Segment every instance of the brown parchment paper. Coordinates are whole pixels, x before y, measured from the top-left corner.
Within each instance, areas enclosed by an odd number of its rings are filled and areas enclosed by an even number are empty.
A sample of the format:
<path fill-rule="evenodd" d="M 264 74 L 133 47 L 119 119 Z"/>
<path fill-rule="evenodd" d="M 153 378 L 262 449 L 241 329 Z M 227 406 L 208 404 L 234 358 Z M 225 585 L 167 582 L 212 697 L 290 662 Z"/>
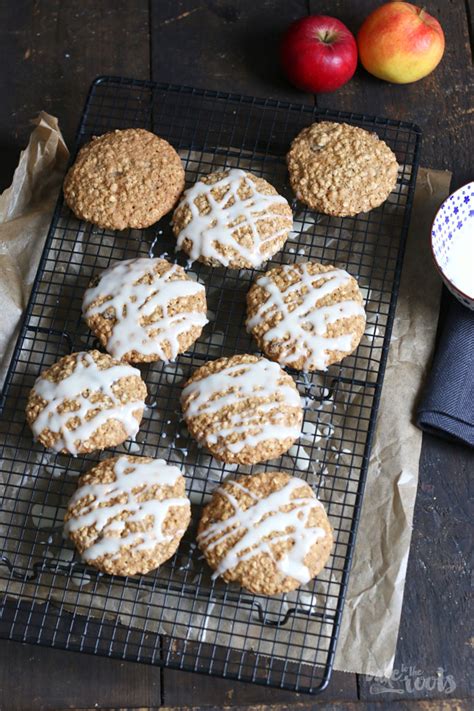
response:
<path fill-rule="evenodd" d="M 430 364 L 437 326 L 441 285 L 432 262 L 429 245 L 431 223 L 439 206 L 449 193 L 451 173 L 420 168 L 417 180 L 414 202 L 397 306 L 374 441 L 371 454 L 354 556 L 335 661 L 335 669 L 373 675 L 389 675 L 393 667 L 400 620 L 411 536 L 411 530 L 418 479 L 418 469 L 422 434 L 412 423 L 415 401 L 426 371 Z"/>
<path fill-rule="evenodd" d="M 410 422 L 413 404 L 433 347 L 439 301 L 440 284 L 432 267 L 428 247 L 429 226 L 434 212 L 449 191 L 450 173 L 421 169 L 417 183 L 415 202 L 392 340 L 358 536 L 335 664 L 337 669 L 375 675 L 389 674 L 392 668 L 396 647 L 411 534 L 412 515 L 416 493 L 421 434 Z M 41 112 L 27 148 L 22 154 L 11 187 L 0 196 L 0 305 L 2 316 L 0 323 L 0 379 L 4 376 L 14 343 L 18 322 L 28 297 L 67 160 L 68 153 L 54 117 Z M 134 615 L 123 602 L 120 613 L 122 623 L 135 624 Z M 84 590 L 82 604 L 94 606 L 94 596 Z M 155 623 L 160 631 L 167 632 L 166 619 Z M 209 630 L 209 642 L 220 633 Z M 203 620 L 208 618 L 209 610 L 202 609 Z"/>
<path fill-rule="evenodd" d="M 11 184 L 0 196 L 0 385 L 3 381 L 16 340 L 17 330 L 22 312 L 26 305 L 36 272 L 54 207 L 67 163 L 69 153 L 58 126 L 58 119 L 42 111 L 34 121 L 35 127 L 31 135 L 28 146 L 22 153 Z"/>

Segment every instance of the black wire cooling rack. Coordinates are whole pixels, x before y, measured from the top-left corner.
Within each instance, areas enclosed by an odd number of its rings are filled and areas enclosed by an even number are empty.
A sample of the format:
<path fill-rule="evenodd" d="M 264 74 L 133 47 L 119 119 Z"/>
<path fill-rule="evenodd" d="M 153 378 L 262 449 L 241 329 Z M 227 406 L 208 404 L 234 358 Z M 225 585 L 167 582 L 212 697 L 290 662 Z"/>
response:
<path fill-rule="evenodd" d="M 212 319 L 194 348 L 172 364 L 152 364 L 142 369 L 149 391 L 148 407 L 137 441 L 115 450 L 162 457 L 185 468 L 194 521 L 174 558 L 150 575 L 119 579 L 100 574 L 84 566 L 61 536 L 64 507 L 76 486 L 75 477 L 109 452 L 77 458 L 53 454 L 34 443 L 23 418 L 27 393 L 41 371 L 67 352 L 95 347 L 94 339 L 81 320 L 81 297 L 91 277 L 116 260 L 147 254 L 185 261 L 175 255 L 168 215 L 151 229 L 113 233 L 76 220 L 59 198 L 2 396 L 2 468 L 4 485 L 0 526 L 0 589 L 4 596 L 1 620 L 3 638 L 167 666 L 316 694 L 326 686 L 332 668 L 393 319 L 419 156 L 420 131 L 412 124 L 364 115 L 329 111 L 277 101 L 113 77 L 100 77 L 92 85 L 80 125 L 77 145 L 112 128 L 144 127 L 166 138 L 178 150 L 184 162 L 188 185 L 205 173 L 227 166 L 241 166 L 267 178 L 291 201 L 284 160 L 292 138 L 306 125 L 318 120 L 345 121 L 376 132 L 395 150 L 400 166 L 397 187 L 385 204 L 367 214 L 341 219 L 319 215 L 293 202 L 296 231 L 271 264 L 311 259 L 342 266 L 358 278 L 367 302 L 368 331 L 356 353 L 325 373 L 304 378 L 293 372 L 306 403 L 304 437 L 288 456 L 253 469 L 283 469 L 306 479 L 325 503 L 335 532 L 335 548 L 328 565 L 315 582 L 290 595 L 267 598 L 251 595 L 236 586 L 213 582 L 193 540 L 200 507 L 221 479 L 235 470 L 215 460 L 188 440 L 177 405 L 183 378 L 206 360 L 256 349 L 243 326 L 246 294 L 255 272 L 192 266 L 192 271 L 206 286 Z"/>

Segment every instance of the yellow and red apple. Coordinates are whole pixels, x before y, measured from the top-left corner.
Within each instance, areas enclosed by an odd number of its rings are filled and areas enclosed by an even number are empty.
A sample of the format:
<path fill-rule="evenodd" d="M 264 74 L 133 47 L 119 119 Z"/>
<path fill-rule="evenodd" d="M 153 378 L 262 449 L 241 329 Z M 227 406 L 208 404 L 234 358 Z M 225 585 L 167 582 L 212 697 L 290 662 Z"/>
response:
<path fill-rule="evenodd" d="M 395 1 L 386 3 L 373 11 L 366 19 L 360 29 L 357 38 L 360 60 L 367 71 L 379 78 L 390 82 L 403 84 L 416 81 L 430 74 L 438 64 L 443 56 L 445 45 L 444 34 L 440 23 L 423 9 L 407 2 Z"/>

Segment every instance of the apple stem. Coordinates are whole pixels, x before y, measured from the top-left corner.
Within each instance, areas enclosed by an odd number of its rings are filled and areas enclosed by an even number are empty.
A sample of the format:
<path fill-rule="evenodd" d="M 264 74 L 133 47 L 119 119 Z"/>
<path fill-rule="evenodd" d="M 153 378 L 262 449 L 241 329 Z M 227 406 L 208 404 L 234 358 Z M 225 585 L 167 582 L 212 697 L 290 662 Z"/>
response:
<path fill-rule="evenodd" d="M 324 32 L 318 32 L 318 37 L 320 41 L 326 44 L 330 44 L 337 39 L 338 35 L 337 31 L 333 30 L 324 30 Z"/>

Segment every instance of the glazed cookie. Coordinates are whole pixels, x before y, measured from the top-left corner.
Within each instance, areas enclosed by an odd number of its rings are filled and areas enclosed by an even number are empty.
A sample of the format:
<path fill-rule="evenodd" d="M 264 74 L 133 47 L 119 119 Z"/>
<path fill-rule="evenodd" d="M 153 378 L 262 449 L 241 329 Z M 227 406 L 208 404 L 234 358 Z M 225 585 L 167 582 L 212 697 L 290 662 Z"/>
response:
<path fill-rule="evenodd" d="M 70 500 L 65 518 L 65 532 L 74 543 L 85 562 L 105 573 L 116 575 L 126 575 L 145 574 L 157 568 L 174 554 L 190 521 L 190 502 L 186 495 L 184 478 L 179 468 L 167 464 L 164 460 L 122 455 L 101 461 L 79 479 L 78 488 Z"/>
<path fill-rule="evenodd" d="M 297 198 L 314 210 L 333 216 L 352 216 L 362 212 L 367 212 L 383 203 L 396 186 L 398 166 L 394 153 L 376 134 L 344 123 L 337 123 L 322 121 L 303 129 L 293 141 L 287 159 L 290 183 Z"/>
<path fill-rule="evenodd" d="M 260 349 L 270 358 L 285 366 L 304 371 L 326 370 L 330 364 L 338 362 L 356 349 L 364 333 L 366 319 L 362 296 L 356 280 L 345 271 L 330 265 L 323 265 L 316 262 L 304 262 L 279 266 L 258 277 L 247 294 L 247 329 L 255 338 Z"/>
<path fill-rule="evenodd" d="M 144 409 L 147 390 L 138 369 L 115 360 L 108 355 L 93 350 L 86 352 L 80 352 L 65 356 L 40 374 L 30 392 L 26 408 L 26 419 L 32 430 L 35 439 L 46 447 L 55 451 L 75 455 L 118 445 L 137 434 Z"/>
<path fill-rule="evenodd" d="M 78 218 L 91 222 L 99 227 L 120 230 L 128 228 L 144 228 L 153 224 L 172 209 L 184 188 L 185 177 L 180 157 L 168 142 L 147 130 L 131 128 L 124 130 L 117 130 L 94 138 L 80 150 L 74 163 L 67 173 L 64 183 L 64 196 L 67 204 Z"/>
<path fill-rule="evenodd" d="M 189 278 L 182 267 L 162 259 L 136 258 L 115 263 L 96 278 L 85 292 L 83 302 L 83 316 L 89 327 L 111 355 L 118 359 L 133 362 L 170 361 L 189 348 L 200 335 L 207 321 L 205 287 Z"/>
<path fill-rule="evenodd" d="M 230 169 L 204 176 L 193 186 L 185 192 L 173 215 L 173 230 L 177 240 L 177 248 L 185 251 L 192 260 L 197 260 L 212 266 L 224 266 L 237 269 L 258 267 L 281 249 L 287 239 L 293 224 L 292 211 L 286 199 L 278 194 L 274 187 L 265 180 L 240 169 Z"/>
<path fill-rule="evenodd" d="M 303 480 L 284 473 L 271 471 L 226 481 L 216 490 L 210 502 L 204 509 L 198 530 L 198 543 L 209 565 L 214 571 L 214 578 L 220 576 L 225 582 L 235 582 L 255 594 L 274 595 L 288 592 L 308 582 L 320 572 L 329 558 L 333 542 L 332 529 L 323 507 L 308 484 Z"/>
<path fill-rule="evenodd" d="M 266 359 L 251 355 L 236 355 L 230 358 L 222 358 L 205 364 L 196 370 L 186 384 L 182 393 L 181 402 L 185 420 L 190 434 L 219 460 L 229 463 L 254 464 L 275 458 L 286 452 L 300 435 L 303 416 L 300 397 L 293 379 L 281 369 L 279 365 Z"/>

